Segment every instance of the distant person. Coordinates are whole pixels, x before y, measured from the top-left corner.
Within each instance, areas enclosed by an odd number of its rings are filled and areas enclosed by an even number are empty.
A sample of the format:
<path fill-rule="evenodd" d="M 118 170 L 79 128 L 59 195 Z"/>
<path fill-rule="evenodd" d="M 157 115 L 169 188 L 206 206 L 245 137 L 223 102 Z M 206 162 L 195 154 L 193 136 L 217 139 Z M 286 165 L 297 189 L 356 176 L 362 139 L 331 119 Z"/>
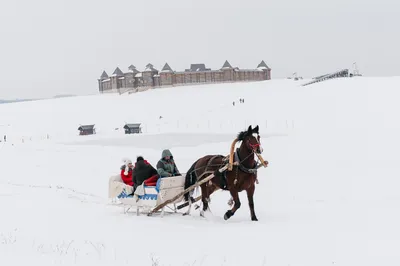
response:
<path fill-rule="evenodd" d="M 168 177 L 181 175 L 176 165 L 171 152 L 167 149 L 166 149 L 162 151 L 162 155 L 160 160 L 158 161 L 157 166 L 157 171 L 161 178 L 162 177 Z"/>
<path fill-rule="evenodd" d="M 134 186 L 132 174 L 133 172 L 133 165 L 131 160 L 127 159 L 128 160 L 124 160 L 124 165 L 121 166 L 121 178 L 125 184 L 133 187 Z"/>
<path fill-rule="evenodd" d="M 7 140 L 7 136 L 5 134 L 3 138 L 4 140 L 5 143 Z"/>
<path fill-rule="evenodd" d="M 145 182 L 145 185 L 153 185 L 155 186 L 158 179 L 158 173 L 156 169 L 146 160 L 141 156 L 138 156 L 135 165 L 132 176 L 133 176 L 134 190 L 144 182 Z"/>
<path fill-rule="evenodd" d="M 233 103 L 233 106 L 235 106 L 235 102 L 233 101 L 232 105 Z"/>

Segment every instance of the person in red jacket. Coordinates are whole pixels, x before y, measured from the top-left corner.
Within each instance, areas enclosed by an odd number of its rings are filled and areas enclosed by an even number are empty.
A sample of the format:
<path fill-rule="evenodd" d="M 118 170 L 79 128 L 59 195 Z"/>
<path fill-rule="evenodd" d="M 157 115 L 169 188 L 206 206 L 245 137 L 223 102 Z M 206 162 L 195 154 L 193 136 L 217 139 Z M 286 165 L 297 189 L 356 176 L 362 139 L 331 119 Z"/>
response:
<path fill-rule="evenodd" d="M 132 176 L 133 170 L 133 165 L 131 160 L 128 159 L 124 161 L 125 163 L 125 164 L 121 166 L 121 178 L 125 184 L 126 184 L 133 187 L 134 186 L 133 179 L 133 174 Z"/>

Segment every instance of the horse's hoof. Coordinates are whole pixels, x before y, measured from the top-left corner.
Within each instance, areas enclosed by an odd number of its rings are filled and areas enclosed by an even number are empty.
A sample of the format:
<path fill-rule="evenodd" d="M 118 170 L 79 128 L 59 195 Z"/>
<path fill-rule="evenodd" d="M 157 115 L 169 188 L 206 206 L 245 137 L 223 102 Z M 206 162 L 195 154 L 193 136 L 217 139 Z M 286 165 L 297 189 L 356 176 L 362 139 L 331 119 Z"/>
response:
<path fill-rule="evenodd" d="M 257 217 L 252 217 L 252 221 L 258 221 Z"/>
<path fill-rule="evenodd" d="M 185 216 L 190 215 L 188 213 L 184 213 L 181 215 Z"/>
<path fill-rule="evenodd" d="M 206 217 L 204 215 L 204 211 L 202 211 L 204 210 L 200 211 L 200 216 L 202 217 Z"/>
<path fill-rule="evenodd" d="M 224 220 L 228 220 L 232 215 L 233 217 L 232 211 L 230 210 L 226 212 L 224 216 Z"/>

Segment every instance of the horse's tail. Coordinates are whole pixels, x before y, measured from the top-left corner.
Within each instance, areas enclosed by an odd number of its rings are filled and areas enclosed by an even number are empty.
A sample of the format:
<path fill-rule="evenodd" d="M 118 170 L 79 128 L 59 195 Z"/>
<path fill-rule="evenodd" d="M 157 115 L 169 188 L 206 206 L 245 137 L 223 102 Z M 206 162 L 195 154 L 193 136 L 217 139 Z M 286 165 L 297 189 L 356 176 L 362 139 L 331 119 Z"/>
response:
<path fill-rule="evenodd" d="M 195 161 L 187 172 L 185 178 L 185 189 L 186 189 L 191 186 L 197 182 L 197 177 L 195 169 L 195 165 L 196 165 L 198 161 L 199 160 Z M 187 192 L 184 196 L 185 201 L 188 201 L 189 199 L 189 193 L 191 192 Z"/>

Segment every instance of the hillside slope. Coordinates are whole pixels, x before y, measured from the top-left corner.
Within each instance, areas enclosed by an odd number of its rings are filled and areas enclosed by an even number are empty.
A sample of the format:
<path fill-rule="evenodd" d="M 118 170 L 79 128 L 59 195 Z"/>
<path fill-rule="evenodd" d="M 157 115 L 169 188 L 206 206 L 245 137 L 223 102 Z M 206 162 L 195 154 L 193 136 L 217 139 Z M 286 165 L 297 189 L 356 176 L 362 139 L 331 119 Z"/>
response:
<path fill-rule="evenodd" d="M 29 263 L 44 265 L 151 265 L 152 259 L 159 258 L 159 265 L 394 265 L 400 264 L 400 256 L 396 248 L 400 243 L 400 216 L 397 211 L 400 201 L 399 192 L 400 160 L 398 156 L 400 125 L 397 118 L 400 108 L 397 103 L 400 78 L 374 78 L 358 77 L 350 79 L 336 79 L 304 87 L 290 80 L 280 80 L 256 83 L 228 84 L 161 89 L 130 95 L 105 95 L 57 99 L 0 105 L 0 124 L 4 125 L 10 136 L 10 142 L 0 144 L 0 190 L 2 217 L 0 221 L 0 265 L 17 265 Z M 255 207 L 259 222 L 251 222 L 246 194 L 241 192 L 241 208 L 230 220 L 224 221 L 222 217 L 228 208 L 229 193 L 219 191 L 212 196 L 211 213 L 203 220 L 195 210 L 191 216 L 168 215 L 163 218 L 122 214 L 121 208 L 109 205 L 107 197 L 108 177 L 118 173 L 122 158 L 143 155 L 155 166 L 163 148 L 171 149 L 180 170 L 184 173 L 196 159 L 206 154 L 227 154 L 231 143 L 238 132 L 251 124 L 259 124 L 265 158 L 270 162 L 269 168 L 259 170 L 255 196 Z M 127 136 L 115 128 L 140 120 L 144 125 L 145 134 Z M 94 122 L 99 129 L 96 136 L 77 136 L 77 125 Z M 245 104 L 231 105 L 237 98 L 245 98 Z M 50 140 L 43 139 L 43 134 L 51 134 Z"/>

